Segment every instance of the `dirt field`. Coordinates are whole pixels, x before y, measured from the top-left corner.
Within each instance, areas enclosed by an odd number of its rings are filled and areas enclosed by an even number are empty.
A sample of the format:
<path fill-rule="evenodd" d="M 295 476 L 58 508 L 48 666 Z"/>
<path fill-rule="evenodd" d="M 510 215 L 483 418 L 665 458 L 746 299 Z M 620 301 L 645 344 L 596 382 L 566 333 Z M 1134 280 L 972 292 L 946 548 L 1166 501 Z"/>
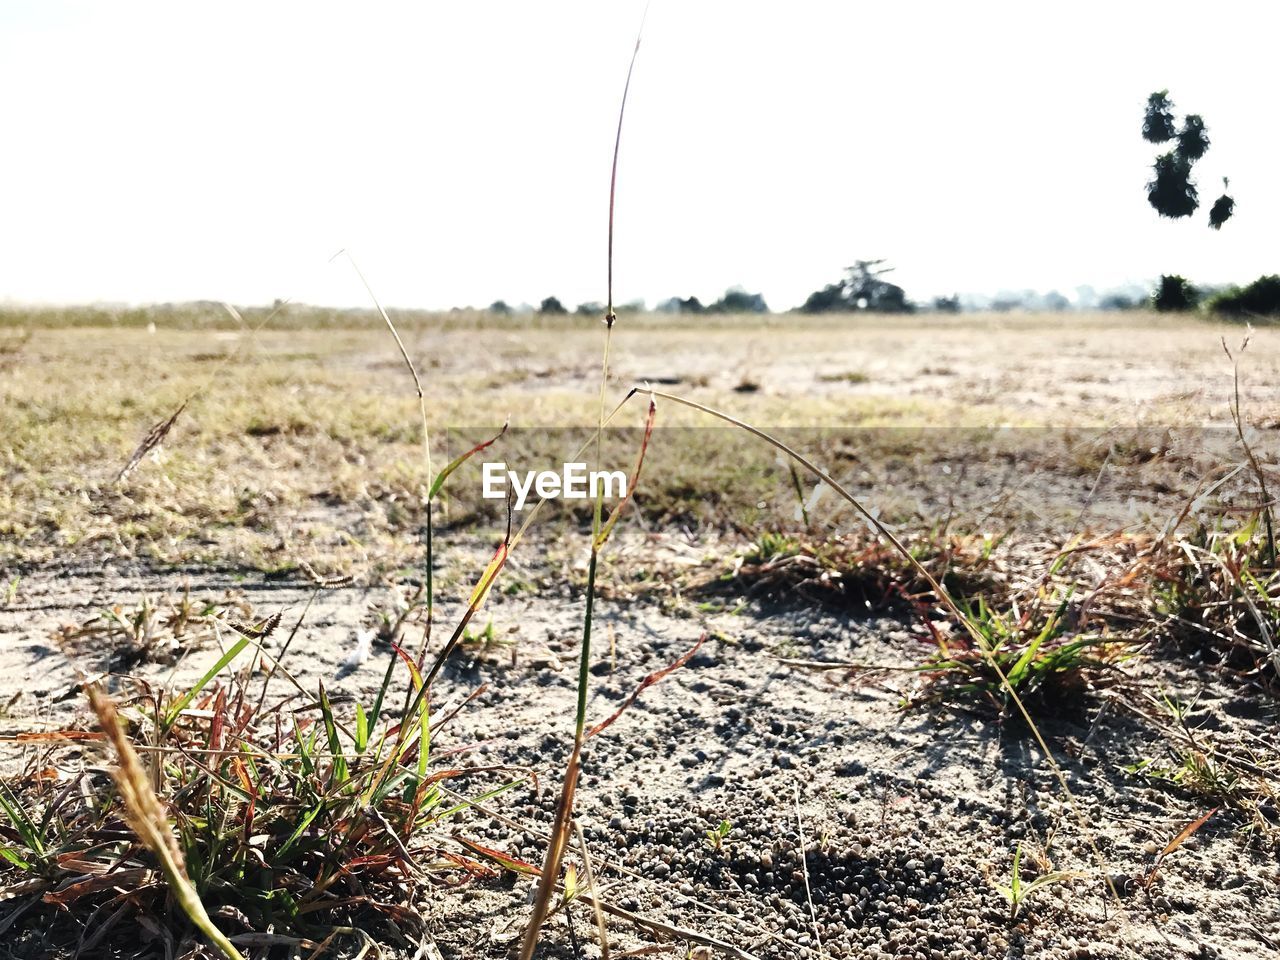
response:
<path fill-rule="evenodd" d="M 990 630 L 997 649 L 1026 650 L 1042 621 L 1054 651 L 1087 637 L 1091 659 L 1026 690 L 1050 763 L 1019 713 L 962 653 L 962 631 L 908 563 L 876 548 L 873 533 L 837 496 L 813 497 L 812 477 L 795 482 L 773 449 L 663 400 L 634 504 L 601 557 L 588 710 L 591 724 L 610 716 L 651 675 L 703 644 L 586 748 L 576 810 L 604 902 L 613 957 L 1272 957 L 1280 944 L 1275 669 L 1267 664 L 1274 568 L 1257 561 L 1259 478 L 1273 477 L 1280 412 L 1280 338 L 1264 327 L 1240 355 L 1243 328 L 1146 315 L 1041 317 L 802 319 L 622 317 L 613 340 L 608 407 L 643 383 L 772 429 L 847 485 Z M 16 791 L 33 770 L 68 786 L 105 761 L 96 745 L 19 738 L 34 731 L 88 729 L 80 679 L 105 675 L 121 702 L 146 705 L 137 681 L 180 689 L 199 680 L 233 636 L 214 613 L 178 630 L 173 613 L 185 594 L 246 624 L 277 613 L 297 631 L 283 665 L 304 690 L 323 682 L 334 705 L 371 701 L 394 657 L 387 635 L 416 651 L 423 639 L 424 465 L 413 384 L 386 330 L 365 316 L 311 330 L 305 316 L 254 331 L 211 318 L 88 328 L 11 315 L 0 326 L 0 566 L 0 691 L 3 762 Z M 475 853 L 461 839 L 540 865 L 572 740 L 590 534 L 586 512 L 561 509 L 531 528 L 433 689 L 433 762 L 464 770 L 446 789 L 470 799 L 515 780 L 518 785 L 431 828 L 420 849 Z M 526 323 L 468 316 L 405 318 L 401 333 L 422 374 L 436 467 L 511 422 L 493 453 L 514 463 L 571 451 L 598 417 L 603 327 L 585 318 Z M 416 904 L 440 958 L 504 957 L 528 917 L 531 880 L 490 863 L 490 870 L 440 870 L 420 886 Z M 474 462 L 453 476 L 437 517 L 435 645 L 443 643 L 507 523 L 501 508 L 477 500 Z M 66 954 L 102 919 L 45 907 L 47 890 L 12 879 L 0 917 L 11 956 Z M 540 957 L 600 956 L 593 909 L 580 899 L 547 923 Z M 610 462 L 633 463 L 645 410 L 639 397 L 621 412 Z M 166 439 L 121 483 L 116 477 L 143 436 L 187 401 Z M 1243 595 L 1258 578 L 1255 600 L 1193 594 L 1230 570 Z M 1239 401 L 1247 450 L 1232 422 L 1233 368 L 1221 338 L 1241 361 Z M 1005 896 L 1017 850 L 1022 888 L 1048 879 L 1013 910 Z M 316 593 L 308 572 L 351 579 Z M 143 955 L 164 955 L 164 936 L 146 933 Z M 389 955 L 413 954 L 378 926 Z M 277 676 L 270 697 L 293 696 Z"/>

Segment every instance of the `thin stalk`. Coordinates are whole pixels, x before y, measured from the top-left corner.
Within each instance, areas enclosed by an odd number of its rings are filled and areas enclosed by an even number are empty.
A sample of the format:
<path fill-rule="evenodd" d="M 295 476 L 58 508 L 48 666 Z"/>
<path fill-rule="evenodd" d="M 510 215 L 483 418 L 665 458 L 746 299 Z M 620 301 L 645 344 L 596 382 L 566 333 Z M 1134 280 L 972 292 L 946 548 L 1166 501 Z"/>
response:
<path fill-rule="evenodd" d="M 647 2 L 642 16 L 627 74 L 619 112 L 611 169 L 608 217 L 607 266 L 607 308 L 605 322 L 611 328 L 615 319 L 613 307 L 613 285 L 615 206 L 618 163 L 623 123 L 630 85 L 642 38 L 648 7 Z"/>
<path fill-rule="evenodd" d="M 564 852 L 568 844 L 573 818 L 574 798 L 585 729 L 596 574 L 599 554 L 605 538 L 603 515 L 603 491 L 598 491 L 594 505 L 582 643 L 580 654 L 574 744 L 567 768 L 551 841 L 548 848 L 530 919 L 525 929 L 519 953 L 521 960 L 532 960 L 557 884 Z M 614 244 L 617 172 L 623 123 L 630 85 L 641 42 L 646 6 L 629 64 L 619 111 L 611 169 L 608 215 L 607 264 L 606 333 L 602 360 L 598 423 L 595 439 L 597 465 L 602 461 L 602 441 L 606 415 L 606 399 L 612 330 L 616 319 L 613 294 Z"/>
<path fill-rule="evenodd" d="M 428 603 L 428 631 L 431 618 L 433 593 L 432 534 L 433 512 L 431 508 L 433 495 L 431 488 L 433 473 L 428 420 L 425 403 L 425 397 L 421 379 L 398 331 L 353 257 L 344 248 L 330 259 L 345 256 L 369 295 L 371 300 L 393 337 L 403 360 L 413 379 L 418 401 L 423 451 L 428 487 L 426 502 L 426 520 L 427 564 L 425 574 Z"/>
<path fill-rule="evenodd" d="M 611 960 L 611 953 L 603 911 L 599 902 L 600 892 L 596 879 L 593 863 L 581 826 L 575 822 L 574 826 L 575 834 L 582 860 L 588 888 L 591 894 L 593 911 L 595 918 L 601 954 L 601 960 Z"/>
<path fill-rule="evenodd" d="M 587 697 L 589 684 L 590 644 L 592 631 L 596 573 L 599 549 L 593 546 L 589 562 L 586 592 L 586 600 L 583 637 L 579 668 L 575 733 L 575 748 L 580 748 L 584 737 Z"/>
<path fill-rule="evenodd" d="M 1232 418 L 1238 438 L 1244 449 L 1251 468 L 1260 487 L 1262 509 L 1267 541 L 1267 556 L 1269 565 L 1274 566 L 1276 561 L 1276 552 L 1270 495 L 1264 474 L 1251 446 L 1244 433 L 1240 394 L 1239 356 L 1233 354 L 1227 346 L 1225 336 L 1222 340 L 1223 348 L 1233 365 L 1233 399 L 1230 406 Z M 1250 336 L 1246 336 L 1239 349 L 1238 354 L 1242 355 L 1249 345 Z"/>

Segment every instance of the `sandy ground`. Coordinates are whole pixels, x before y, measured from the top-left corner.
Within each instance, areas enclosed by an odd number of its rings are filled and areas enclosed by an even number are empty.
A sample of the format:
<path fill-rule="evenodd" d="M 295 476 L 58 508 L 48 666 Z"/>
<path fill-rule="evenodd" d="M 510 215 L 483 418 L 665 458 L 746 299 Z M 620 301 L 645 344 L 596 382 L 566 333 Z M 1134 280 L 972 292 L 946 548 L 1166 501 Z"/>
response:
<path fill-rule="evenodd" d="M 1123 692 L 1088 697 L 1077 712 L 1049 715 L 1042 728 L 1075 796 L 1075 812 L 1021 724 L 979 710 L 901 707 L 919 681 L 892 668 L 919 662 L 928 642 L 910 622 L 753 606 L 734 615 L 672 615 L 655 602 L 602 603 L 590 709 L 593 723 L 610 714 L 643 678 L 689 650 L 705 630 L 713 636 L 686 667 L 645 691 L 636 706 L 589 746 L 579 798 L 580 819 L 610 901 L 640 916 L 713 937 L 758 957 L 1270 957 L 1280 939 L 1280 869 L 1238 815 L 1224 811 L 1167 860 L 1150 892 L 1133 887 L 1160 848 L 1203 811 L 1196 802 L 1125 768 L 1168 747 L 1125 708 Z M 443 829 L 539 863 L 571 731 L 582 598 L 550 591 L 534 598 L 494 596 L 488 610 L 498 642 L 489 649 L 464 648 L 440 682 L 437 713 L 484 689 L 433 742 L 450 764 L 501 765 L 538 774 L 539 790 L 525 785 L 488 805 L 502 820 L 472 811 Z M 87 620 L 97 605 L 174 595 L 189 584 L 197 597 L 243 600 L 257 612 L 296 616 L 309 591 L 301 584 L 219 578 L 144 578 L 112 570 L 80 573 L 72 608 L 64 578 L 39 578 L 27 585 L 21 606 L 0 613 L 6 664 L 0 697 L 11 702 L 5 733 L 70 722 L 79 706 L 72 663 L 50 640 L 59 625 Z M 320 594 L 285 664 L 305 686 L 323 679 L 333 694 L 373 698 L 390 651 L 379 647 L 357 668 L 343 667 L 370 607 L 385 601 L 384 591 L 350 588 Z M 427 907 L 442 957 L 501 957 L 522 926 L 531 885 L 478 881 L 434 897 Z M 1159 657 L 1134 669 L 1144 686 L 1199 694 L 1192 727 L 1216 733 L 1218 744 L 1250 748 L 1275 736 L 1276 708 L 1177 657 Z M 991 883 L 1005 879 L 1018 842 L 1058 870 L 1080 871 L 1080 877 L 1037 896 L 1015 925 Z M 546 956 L 591 956 L 591 914 L 579 904 L 568 928 L 561 917 L 548 930 Z M 214 642 L 193 638 L 179 665 L 144 665 L 129 672 L 154 679 L 194 680 L 218 654 Z M 90 675 L 111 667 L 114 651 L 88 640 L 70 643 L 77 667 Z M 615 952 L 662 942 L 651 930 L 615 921 L 609 933 Z M 781 659 L 859 661 L 865 670 L 814 672 Z M 493 786 L 491 775 L 455 783 L 463 796 Z M 1125 896 L 1119 905 L 1109 899 L 1100 861 Z M 719 850 L 706 837 L 724 819 L 732 826 Z"/>
<path fill-rule="evenodd" d="M 919 677 L 895 668 L 918 664 L 929 648 L 912 620 L 859 617 L 802 604 L 746 605 L 732 614 L 653 597 L 601 601 L 590 713 L 601 720 L 647 675 L 687 651 L 705 631 L 711 637 L 689 664 L 643 694 L 636 706 L 590 746 L 579 796 L 580 819 L 609 901 L 639 916 L 721 941 L 755 957 L 911 957 L 934 960 L 974 957 L 1273 957 L 1280 946 L 1280 873 L 1271 847 L 1235 811 L 1223 810 L 1165 861 L 1150 891 L 1133 883 L 1181 828 L 1205 812 L 1203 801 L 1126 768 L 1169 751 L 1166 741 L 1129 707 L 1163 689 L 1196 703 L 1191 726 L 1255 756 L 1276 756 L 1277 704 L 1168 649 L 1124 667 L 1128 685 L 1082 697 L 1080 710 L 1048 713 L 1042 729 L 1075 797 L 1074 810 L 1024 727 L 978 707 L 903 708 Z M 1218 339 L 1239 329 L 1140 319 L 1118 329 L 1065 317 L 1048 321 L 876 321 L 852 329 L 811 322 L 799 329 L 619 328 L 612 367 L 619 382 L 660 379 L 710 399 L 731 397 L 770 418 L 794 424 L 865 422 L 879 409 L 900 423 L 1225 424 L 1232 379 Z M 478 766 L 503 765 L 538 772 L 539 789 L 524 785 L 490 804 L 501 820 L 473 810 L 449 830 L 539 863 L 570 738 L 582 602 L 574 580 L 539 558 L 522 571 L 539 589 L 487 601 L 497 643 L 456 655 L 437 695 L 443 705 L 485 688 L 442 733 L 436 746 Z M 4 734 L 69 722 L 79 709 L 75 675 L 119 668 L 113 650 L 81 640 L 69 660 L 54 634 L 108 606 L 180 594 L 242 598 L 258 615 L 298 613 L 308 591 L 297 575 L 266 579 L 258 572 L 156 571 L 139 559 L 105 553 L 93 559 L 24 565 L 16 598 L 0 611 L 0 699 Z M 531 419 L 561 417 L 573 404 L 540 405 L 549 395 L 578 397 L 588 413 L 599 364 L 597 338 L 567 339 L 560 330 L 410 333 L 409 345 L 450 390 L 477 384 Z M 377 581 L 319 595 L 287 664 L 303 683 L 322 678 L 336 693 L 369 694 L 383 676 L 386 648 L 352 670 L 343 667 L 371 605 L 386 601 Z M 526 914 L 531 885 L 506 878 L 440 891 L 426 907 L 443 958 L 503 957 Z M 326 371 L 355 372 L 372 392 L 392 391 L 397 362 L 377 333 L 332 331 L 322 334 L 260 333 L 255 350 L 312 356 Z M 1246 401 L 1253 421 L 1266 428 L 1280 419 L 1280 340 L 1268 329 L 1250 346 Z M 1078 878 L 1038 893 L 1015 924 L 992 883 L 1005 881 L 1018 843 L 1045 869 L 1079 872 Z M 611 920 L 613 954 L 652 947 L 655 955 L 705 957 L 710 946 L 680 935 L 666 944 L 654 928 Z M 544 956 L 598 956 L 589 909 L 579 904 L 548 927 Z M 94 344 L 74 331 L 39 331 L 24 348 L 24 364 L 72 364 Z M 627 530 L 673 563 L 702 561 L 719 546 L 669 529 Z M 217 655 L 207 636 L 181 652 L 181 664 L 130 667 L 150 679 L 192 678 Z M 147 348 L 138 363 L 155 366 L 177 344 L 199 353 L 185 333 L 159 346 L 142 331 L 119 334 Z M 857 661 L 864 669 L 820 672 L 782 662 L 787 659 Z M 561 557 L 574 547 L 543 540 L 527 545 L 533 557 Z M 493 785 L 479 777 L 456 784 L 464 794 Z M 719 846 L 706 835 L 724 819 L 731 827 Z M 237 340 L 211 338 L 201 349 L 217 354 Z M 6 766 L 21 760 L 21 746 L 3 743 Z"/>

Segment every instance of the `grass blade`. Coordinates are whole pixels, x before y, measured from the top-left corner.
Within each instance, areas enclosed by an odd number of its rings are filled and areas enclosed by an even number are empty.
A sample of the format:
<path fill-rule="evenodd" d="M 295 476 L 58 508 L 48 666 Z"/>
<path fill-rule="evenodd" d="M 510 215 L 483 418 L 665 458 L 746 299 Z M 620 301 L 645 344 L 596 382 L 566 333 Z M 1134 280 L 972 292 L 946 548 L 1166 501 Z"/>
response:
<path fill-rule="evenodd" d="M 187 707 L 197 694 L 201 691 L 230 663 L 241 653 L 250 642 L 249 637 L 241 636 L 239 640 L 229 648 L 200 680 L 181 697 L 171 705 L 166 713 L 164 727 L 169 728 L 181 713 Z"/>
<path fill-rule="evenodd" d="M 1219 807 L 1214 807 L 1198 818 L 1185 826 L 1165 847 L 1156 857 L 1148 874 L 1147 881 L 1148 886 L 1153 881 L 1160 866 L 1165 858 L 1176 850 L 1196 832 L 1218 811 Z"/>
<path fill-rule="evenodd" d="M 630 500 L 639 481 L 644 462 L 654 427 L 656 415 L 656 405 L 651 396 L 643 435 L 635 469 L 632 473 L 626 494 L 614 507 L 603 525 L 595 536 L 595 546 L 597 550 L 604 545 L 621 514 Z"/>
<path fill-rule="evenodd" d="M 659 682 L 671 673 L 687 664 L 702 646 L 708 636 L 704 632 L 693 647 L 671 664 L 646 676 L 618 709 L 604 721 L 591 728 L 585 735 L 585 739 L 590 739 L 604 731 L 634 704 L 644 690 Z"/>
<path fill-rule="evenodd" d="M 500 431 L 492 438 L 478 444 L 452 461 L 442 469 L 436 477 L 429 491 L 429 498 L 434 498 L 439 492 L 450 475 L 474 455 L 488 448 L 498 441 L 507 432 L 509 421 L 504 423 Z"/>
<path fill-rule="evenodd" d="M 570 837 L 574 799 L 579 770 L 581 744 L 576 743 L 570 756 L 544 863 L 534 899 L 533 908 L 522 939 L 519 955 L 520 960 L 533 960 L 542 927 L 550 911 L 551 903 L 555 893 L 563 857 Z"/>
<path fill-rule="evenodd" d="M 85 688 L 100 725 L 116 753 L 117 765 L 112 772 L 123 803 L 127 821 L 142 842 L 156 857 L 175 900 L 197 928 L 229 960 L 243 960 L 242 955 L 221 931 L 214 925 L 187 874 L 182 853 L 163 808 L 137 755 L 125 734 L 111 699 L 92 683 Z"/>

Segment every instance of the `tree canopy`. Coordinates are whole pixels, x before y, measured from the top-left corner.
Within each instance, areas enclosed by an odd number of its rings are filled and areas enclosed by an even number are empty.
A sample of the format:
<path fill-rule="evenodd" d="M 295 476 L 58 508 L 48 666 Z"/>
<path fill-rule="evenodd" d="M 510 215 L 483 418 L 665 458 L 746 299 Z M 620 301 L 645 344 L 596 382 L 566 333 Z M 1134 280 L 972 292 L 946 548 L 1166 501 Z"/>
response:
<path fill-rule="evenodd" d="M 1163 217 L 1178 219 L 1190 216 L 1200 207 L 1198 191 L 1192 176 L 1194 165 L 1209 151 L 1210 141 L 1204 119 L 1198 114 L 1186 114 L 1179 129 L 1174 113 L 1174 104 L 1169 98 L 1167 89 L 1152 93 L 1148 98 L 1142 125 L 1142 136 L 1149 142 L 1159 144 L 1175 143 L 1173 149 L 1157 157 L 1154 162 L 1152 179 L 1147 183 L 1147 196 L 1152 207 Z M 1231 217 L 1236 201 L 1224 192 L 1214 203 L 1209 214 L 1209 225 L 1216 231 Z M 1228 179 L 1223 177 L 1224 190 L 1229 188 Z"/>
<path fill-rule="evenodd" d="M 807 313 L 873 311 L 880 312 L 911 312 L 915 307 L 907 300 L 904 289 L 882 278 L 895 268 L 885 266 L 885 259 L 856 261 L 854 265 L 847 268 L 845 277 L 810 294 L 799 310 Z"/>

